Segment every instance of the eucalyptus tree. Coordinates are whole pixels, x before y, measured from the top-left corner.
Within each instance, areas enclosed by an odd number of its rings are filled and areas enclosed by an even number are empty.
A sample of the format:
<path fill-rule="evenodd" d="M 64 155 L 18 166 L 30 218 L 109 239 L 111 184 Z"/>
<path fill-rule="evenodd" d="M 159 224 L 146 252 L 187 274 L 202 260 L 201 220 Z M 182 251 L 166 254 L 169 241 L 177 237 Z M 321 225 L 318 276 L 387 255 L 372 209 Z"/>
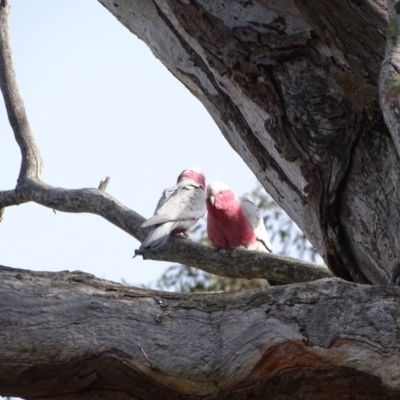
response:
<path fill-rule="evenodd" d="M 179 294 L 140 289 L 101 280 L 83 273 L 44 273 L 1 268 L 0 394 L 27 398 L 88 399 L 188 399 L 307 398 L 311 399 L 354 398 L 376 399 L 400 397 L 399 362 L 399 288 L 387 285 L 398 281 L 400 187 L 399 90 L 399 6 L 394 0 L 319 0 L 99 0 L 102 5 L 145 43 L 170 71 L 204 104 L 230 145 L 243 159 L 266 190 L 300 227 L 323 258 L 330 271 L 315 264 L 281 256 L 240 251 L 218 251 L 187 241 L 172 239 L 160 250 L 143 252 L 144 259 L 175 261 L 227 277 L 266 278 L 279 286 L 232 294 Z M 107 194 L 104 182 L 99 189 L 66 190 L 43 182 L 41 155 L 29 125 L 15 78 L 8 35 L 8 1 L 0 1 L 0 83 L 11 126 L 23 158 L 16 188 L 0 192 L 0 208 L 31 201 L 59 211 L 95 213 L 142 241 L 146 233 L 139 227 L 145 219 Z"/>

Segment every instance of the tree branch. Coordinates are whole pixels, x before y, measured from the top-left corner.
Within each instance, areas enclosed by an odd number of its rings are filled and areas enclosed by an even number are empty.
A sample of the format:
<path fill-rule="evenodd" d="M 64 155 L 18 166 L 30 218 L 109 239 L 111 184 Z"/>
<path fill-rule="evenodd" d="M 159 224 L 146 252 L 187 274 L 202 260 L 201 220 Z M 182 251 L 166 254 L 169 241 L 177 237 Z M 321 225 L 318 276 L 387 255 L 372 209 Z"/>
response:
<path fill-rule="evenodd" d="M 42 159 L 31 130 L 20 93 L 18 87 L 16 79 L 9 34 L 9 9 L 8 2 L 3 0 L 0 7 L 0 86 L 4 99 L 10 124 L 14 132 L 15 137 L 21 151 L 22 159 L 19 180 L 25 179 L 25 177 L 33 177 L 40 178 L 42 174 Z"/>
<path fill-rule="evenodd" d="M 195 267 L 212 274 L 225 277 L 234 278 L 245 278 L 249 279 L 258 278 L 263 278 L 276 284 L 283 284 L 307 282 L 324 278 L 332 277 L 332 273 L 325 266 L 310 262 L 300 260 L 285 256 L 242 249 L 226 250 L 216 250 L 191 241 L 179 238 L 172 238 L 166 245 L 157 250 L 148 249 L 143 252 L 143 258 L 146 259 L 162 261 L 171 261 Z"/>
<path fill-rule="evenodd" d="M 298 285 L 282 286 L 233 294 L 180 294 L 140 289 L 98 279 L 91 275 L 77 272 L 36 272 L 0 267 L 0 395 L 63 400 L 109 398 L 111 390 L 113 400 L 133 398 L 148 399 L 197 399 L 296 398 L 317 398 L 322 400 L 345 397 L 360 398 L 362 392 L 369 399 L 399 398 L 400 385 L 397 379 L 400 347 L 397 334 L 399 328 L 398 307 L 400 292 L 398 288 L 350 284 L 340 279 L 329 279 Z"/>
<path fill-rule="evenodd" d="M 29 202 L 29 199 L 25 197 L 22 193 L 15 189 L 11 190 L 3 191 L 0 191 L 0 208 L 3 208 L 24 203 Z"/>
<path fill-rule="evenodd" d="M 98 188 L 99 189 L 103 191 L 107 191 L 106 190 L 110 180 L 110 177 L 106 177 L 104 181 L 102 179 L 101 181 Z"/>
<path fill-rule="evenodd" d="M 218 251 L 199 244 L 186 239 L 172 238 L 167 244 L 157 251 L 146 250 L 143 254 L 144 258 L 154 260 L 176 262 L 189 265 L 220 276 L 251 279 L 256 278 L 264 278 L 276 283 L 283 284 L 310 281 L 332 276 L 326 267 L 316 264 L 278 255 L 244 250 L 226 251 L 222 250 Z M 35 179 L 24 180 L 20 188 L 25 197 L 36 203 L 58 211 L 74 213 L 81 213 L 85 212 L 98 215 L 120 228 L 138 240 L 143 241 L 146 236 L 146 230 L 140 228 L 145 219 L 102 190 L 98 189 L 79 189 L 73 190 L 53 187 Z M 10 204 L 11 200 L 20 201 L 13 190 L 8 192 L 0 192 L 0 208 Z M 9 192 L 9 198 L 4 194 Z"/>
<path fill-rule="evenodd" d="M 145 231 L 139 226 L 146 220 L 141 216 L 121 203 L 116 199 L 101 189 L 90 188 L 80 189 L 66 189 L 58 187 L 54 187 L 36 179 L 30 179 L 25 181 L 18 187 L 30 200 L 49 208 L 59 211 L 73 213 L 89 213 L 98 215 L 120 228 L 140 241 L 144 239 L 145 235 Z"/>

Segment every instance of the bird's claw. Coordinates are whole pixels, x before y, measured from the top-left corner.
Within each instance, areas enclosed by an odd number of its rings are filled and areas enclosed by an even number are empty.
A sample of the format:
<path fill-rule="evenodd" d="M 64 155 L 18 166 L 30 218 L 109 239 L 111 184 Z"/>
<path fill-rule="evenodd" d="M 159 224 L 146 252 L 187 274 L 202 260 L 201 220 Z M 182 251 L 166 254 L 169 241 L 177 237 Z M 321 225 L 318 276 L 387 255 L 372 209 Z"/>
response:
<path fill-rule="evenodd" d="M 174 235 L 174 236 L 178 238 L 189 240 L 191 241 L 192 240 L 190 236 L 186 233 L 185 232 L 181 232 Z"/>
<path fill-rule="evenodd" d="M 246 250 L 246 247 L 244 246 L 238 246 L 231 249 L 232 254 L 233 253 L 237 252 L 241 250 Z"/>

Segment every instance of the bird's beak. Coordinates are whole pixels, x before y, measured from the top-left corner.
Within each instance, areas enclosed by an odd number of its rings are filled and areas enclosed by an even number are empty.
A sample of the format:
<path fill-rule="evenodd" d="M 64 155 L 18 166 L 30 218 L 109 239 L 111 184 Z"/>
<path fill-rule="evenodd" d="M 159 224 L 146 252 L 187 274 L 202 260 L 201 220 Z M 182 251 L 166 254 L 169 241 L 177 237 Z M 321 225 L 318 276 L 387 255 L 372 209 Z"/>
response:
<path fill-rule="evenodd" d="M 214 206 L 215 202 L 215 196 L 211 195 L 209 197 L 209 201 L 212 206 Z"/>

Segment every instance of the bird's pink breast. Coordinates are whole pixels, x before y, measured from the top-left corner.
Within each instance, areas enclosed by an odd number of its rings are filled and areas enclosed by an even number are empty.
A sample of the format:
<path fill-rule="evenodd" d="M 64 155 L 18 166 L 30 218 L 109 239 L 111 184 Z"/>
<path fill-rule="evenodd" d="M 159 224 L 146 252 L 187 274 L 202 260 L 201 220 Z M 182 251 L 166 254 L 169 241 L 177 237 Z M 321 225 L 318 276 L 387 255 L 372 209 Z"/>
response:
<path fill-rule="evenodd" d="M 239 203 L 237 203 L 226 205 L 222 208 L 213 207 L 207 202 L 208 214 L 208 218 L 207 225 L 208 235 L 213 247 L 226 248 L 232 248 L 242 246 L 246 246 L 255 242 L 256 241 L 256 237 L 241 209 Z"/>

